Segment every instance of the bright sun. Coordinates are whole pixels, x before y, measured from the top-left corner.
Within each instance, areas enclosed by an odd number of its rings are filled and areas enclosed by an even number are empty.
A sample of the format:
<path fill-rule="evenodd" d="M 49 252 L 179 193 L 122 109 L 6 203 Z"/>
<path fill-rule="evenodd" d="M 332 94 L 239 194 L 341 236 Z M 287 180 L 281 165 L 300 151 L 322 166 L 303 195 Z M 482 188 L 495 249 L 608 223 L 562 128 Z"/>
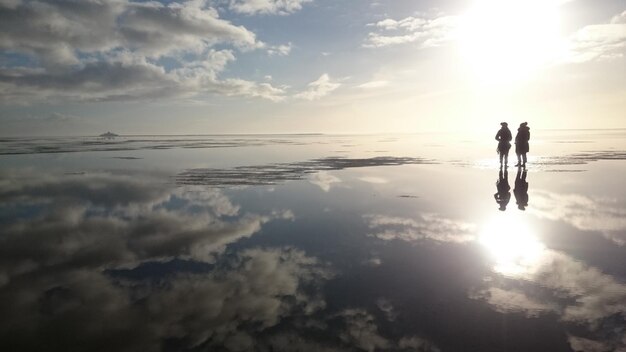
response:
<path fill-rule="evenodd" d="M 477 77 L 481 82 L 490 83 L 508 82 L 521 80 L 529 77 L 541 67 L 555 60 L 562 51 L 562 39 L 559 32 L 560 23 L 558 7 L 558 1 L 554 0 L 478 0 L 474 6 L 462 17 L 459 36 L 462 54 Z"/>

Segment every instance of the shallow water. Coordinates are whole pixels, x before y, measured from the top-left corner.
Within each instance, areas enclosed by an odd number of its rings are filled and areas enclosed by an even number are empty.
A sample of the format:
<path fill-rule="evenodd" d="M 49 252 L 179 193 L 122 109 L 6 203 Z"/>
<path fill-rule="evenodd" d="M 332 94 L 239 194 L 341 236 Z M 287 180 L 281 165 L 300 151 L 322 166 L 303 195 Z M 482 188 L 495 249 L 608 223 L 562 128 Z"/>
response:
<path fill-rule="evenodd" d="M 2 350 L 176 351 L 180 350 L 271 351 L 412 350 L 427 351 L 626 351 L 626 130 L 596 131 L 533 131 L 527 173 L 512 166 L 500 174 L 493 140 L 472 140 L 450 135 L 423 135 L 132 136 L 108 140 L 97 138 L 6 138 L 0 141 L 0 339 Z M 502 212 L 494 197 L 499 179 L 501 196 L 510 199 Z"/>

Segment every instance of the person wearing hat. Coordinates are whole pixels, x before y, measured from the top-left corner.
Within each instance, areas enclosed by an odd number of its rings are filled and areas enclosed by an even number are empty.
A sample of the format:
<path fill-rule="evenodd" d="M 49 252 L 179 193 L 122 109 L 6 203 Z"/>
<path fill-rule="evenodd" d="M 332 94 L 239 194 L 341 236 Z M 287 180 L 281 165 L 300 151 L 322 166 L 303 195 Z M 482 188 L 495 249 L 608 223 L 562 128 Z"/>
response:
<path fill-rule="evenodd" d="M 525 154 L 529 152 L 529 143 L 530 135 L 529 128 L 527 122 L 521 123 L 515 138 L 516 149 L 516 153 L 518 162 L 515 166 L 521 166 L 525 167 L 527 160 L 527 155 Z"/>
<path fill-rule="evenodd" d="M 501 129 L 497 133 L 495 137 L 498 143 L 497 151 L 499 155 L 500 165 L 502 168 L 503 160 L 504 158 L 504 165 L 506 166 L 508 162 L 508 156 L 511 145 L 510 141 L 512 140 L 512 136 L 511 132 L 508 128 L 508 124 L 505 122 L 501 122 Z"/>

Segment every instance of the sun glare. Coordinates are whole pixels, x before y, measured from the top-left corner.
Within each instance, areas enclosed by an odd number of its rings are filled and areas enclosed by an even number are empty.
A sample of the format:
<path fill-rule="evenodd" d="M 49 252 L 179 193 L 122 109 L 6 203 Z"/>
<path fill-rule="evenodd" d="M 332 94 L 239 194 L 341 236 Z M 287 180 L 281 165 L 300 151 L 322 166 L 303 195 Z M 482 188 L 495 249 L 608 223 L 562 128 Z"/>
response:
<path fill-rule="evenodd" d="M 506 213 L 499 213 L 497 217 L 488 222 L 480 233 L 479 242 L 487 251 L 494 263 L 494 270 L 506 276 L 521 276 L 531 272 L 537 265 L 545 252 L 545 246 L 538 240 L 533 231 L 522 218 L 516 215 L 509 215 Z"/>
<path fill-rule="evenodd" d="M 541 67 L 548 64 L 559 56 L 562 49 L 562 40 L 559 32 L 560 22 L 557 0 L 479 0 L 463 17 L 461 24 L 459 36 L 462 54 L 479 81 L 486 83 L 502 83 L 521 80 L 528 78 Z"/>

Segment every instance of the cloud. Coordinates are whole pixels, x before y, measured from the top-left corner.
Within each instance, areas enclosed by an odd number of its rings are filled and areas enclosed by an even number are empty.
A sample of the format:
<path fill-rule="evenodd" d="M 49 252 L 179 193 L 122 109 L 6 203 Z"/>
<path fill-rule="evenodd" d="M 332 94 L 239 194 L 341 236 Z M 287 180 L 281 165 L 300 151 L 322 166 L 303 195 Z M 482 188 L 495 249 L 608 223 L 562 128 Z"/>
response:
<path fill-rule="evenodd" d="M 341 323 L 343 327 L 338 333 L 339 338 L 346 344 L 365 351 L 369 351 L 406 349 L 425 352 L 440 352 L 439 348 L 429 341 L 416 336 L 405 336 L 400 338 L 397 343 L 393 340 L 386 338 L 380 334 L 374 316 L 365 310 L 360 308 L 350 308 L 337 313 L 337 317 L 341 319 Z M 391 313 L 394 317 L 393 308 L 389 302 L 385 300 L 379 300 L 377 303 L 379 309 L 383 310 L 388 318 Z"/>
<path fill-rule="evenodd" d="M 288 15 L 302 9 L 303 5 L 313 1 L 311 0 L 230 0 L 229 8 L 235 12 L 249 15 L 260 14 Z"/>
<path fill-rule="evenodd" d="M 19 218 L 3 226 L 1 241 L 0 273 L 8 280 L 30 272 L 49 268 L 72 266 L 87 268 L 133 266 L 145 261 L 161 261 L 176 258 L 183 258 L 209 262 L 229 244 L 256 233 L 264 223 L 272 220 L 289 218 L 289 212 L 276 211 L 268 215 L 240 214 L 239 207 L 234 205 L 217 190 L 204 191 L 195 186 L 165 190 L 159 181 L 146 176 L 139 178 L 121 175 L 99 174 L 52 176 L 25 179 L 21 182 L 8 182 L 0 184 L 0 199 L 13 206 L 2 211 L 32 207 L 42 210 L 27 218 Z M 25 176 L 13 175 L 11 179 Z"/>
<path fill-rule="evenodd" d="M 426 352 L 440 352 L 440 349 L 431 342 L 422 338 L 415 336 L 409 337 L 402 337 L 398 343 L 398 347 L 402 349 L 408 349 L 413 351 Z"/>
<path fill-rule="evenodd" d="M 333 184 L 343 182 L 339 178 L 329 173 L 324 171 L 319 171 L 321 172 L 316 173 L 309 178 L 309 182 L 320 187 L 324 192 L 328 192 Z"/>
<path fill-rule="evenodd" d="M 154 99 L 165 97 L 185 97 L 205 93 L 211 93 L 232 96 L 260 97 L 276 101 L 281 100 L 284 91 L 267 83 L 260 83 L 238 79 L 229 79 L 221 80 L 217 77 L 228 61 L 235 60 L 230 51 L 217 52 L 210 50 L 202 62 L 193 62 L 175 70 L 167 71 L 163 67 L 148 61 L 143 57 L 130 54 L 117 56 L 104 61 L 89 62 L 77 68 L 59 72 L 36 70 L 0 69 L 0 90 L 4 91 L 0 98 L 5 101 L 25 98 L 42 100 L 63 99 L 95 101 Z"/>
<path fill-rule="evenodd" d="M 244 250 L 233 257 L 224 258 L 218 268 L 204 273 L 175 273 L 168 277 L 166 286 L 145 280 L 131 280 L 107 276 L 98 271 L 87 271 L 77 267 L 40 273 L 29 278 L 27 286 L 22 282 L 4 288 L 0 295 L 4 318 L 0 323 L 3 332 L 0 336 L 3 342 L 26 349 L 33 349 L 36 344 L 45 343 L 49 350 L 62 350 L 79 346 L 92 350 L 107 350 L 111 348 L 122 351 L 161 351 L 163 340 L 175 341 L 186 348 L 192 348 L 203 344 L 231 351 L 249 350 L 260 333 L 276 325 L 287 316 L 308 315 L 310 302 L 317 302 L 317 298 L 303 289 L 328 277 L 324 267 L 315 258 L 306 256 L 303 252 L 289 248 L 259 249 Z M 72 338 L 49 338 L 59 329 L 72 329 Z"/>
<path fill-rule="evenodd" d="M 385 184 L 389 182 L 387 179 L 381 177 L 371 176 L 365 176 L 357 178 L 361 181 L 374 184 Z"/>
<path fill-rule="evenodd" d="M 458 25 L 459 17 L 455 16 L 437 15 L 422 14 L 416 17 L 412 16 L 400 20 L 386 19 L 375 23 L 371 23 L 367 26 L 375 27 L 375 31 L 369 33 L 363 46 L 367 48 L 374 48 L 411 43 L 416 43 L 423 48 L 440 46 L 454 38 L 455 31 Z"/>
<path fill-rule="evenodd" d="M 601 342 L 588 339 L 571 335 L 568 335 L 568 341 L 571 348 L 576 352 L 606 352 L 611 351 L 611 348 L 605 344 Z"/>
<path fill-rule="evenodd" d="M 388 300 L 384 298 L 379 298 L 376 302 L 377 307 L 384 313 L 388 321 L 393 321 L 397 318 L 398 314 L 395 310 L 391 302 Z"/>
<path fill-rule="evenodd" d="M 346 329 L 339 336 L 341 340 L 350 345 L 366 351 L 371 352 L 380 349 L 388 349 L 391 345 L 390 341 L 383 337 L 378 333 L 378 329 L 373 316 L 366 311 L 361 309 L 347 309 L 339 314 L 345 319 L 346 325 Z"/>
<path fill-rule="evenodd" d="M 254 342 L 249 333 L 265 330 L 279 323 L 282 318 L 293 313 L 296 309 L 301 312 L 312 312 L 324 307 L 307 308 L 317 300 L 303 291 L 301 286 L 328 278 L 328 274 L 315 258 L 306 256 L 302 251 L 289 248 L 279 249 L 250 249 L 238 254 L 236 261 L 225 270 L 219 270 L 215 273 L 197 275 L 181 276 L 173 281 L 170 289 L 149 298 L 147 304 L 150 310 L 149 315 L 166 327 L 176 327 L 190 336 L 191 346 L 196 346 L 210 339 L 210 344 L 214 346 L 224 345 L 232 351 L 249 350 Z M 244 324 L 253 325 L 250 332 L 245 331 Z"/>
<path fill-rule="evenodd" d="M 372 81 L 364 83 L 356 87 L 366 89 L 372 89 L 385 87 L 389 85 L 390 83 L 389 81 L 383 80 L 379 80 L 377 81 Z"/>
<path fill-rule="evenodd" d="M 254 33 L 219 17 L 217 11 L 209 6 L 207 1 L 172 2 L 168 4 L 119 0 L 105 2 L 93 0 L 83 1 L 67 0 L 62 1 L 20 1 L 11 6 L 0 6 L 0 49 L 31 58 L 34 65 L 21 67 L 13 65 L 0 67 L 0 99 L 6 101 L 30 101 L 52 99 L 87 100 L 122 100 L 153 99 L 163 97 L 182 97 L 207 93 L 267 98 L 271 100 L 279 100 L 284 91 L 267 83 L 259 83 L 237 79 L 219 79 L 218 76 L 229 62 L 236 60 L 232 49 L 216 50 L 212 47 L 218 44 L 244 51 L 269 47 L 258 40 Z M 270 47 L 271 52 L 286 54 L 290 46 Z M 168 58 L 172 63 L 164 65 L 162 58 Z"/>
<path fill-rule="evenodd" d="M 594 337 L 597 341 L 570 335 L 569 341 L 574 351 L 587 350 L 594 351 L 593 346 L 613 351 L 626 349 L 626 332 L 623 328 L 626 309 L 626 286 L 613 277 L 564 254 L 550 250 L 544 250 L 541 257 L 519 277 L 526 283 L 520 289 L 514 290 L 493 286 L 478 292 L 470 294 L 471 298 L 484 300 L 500 312 L 521 312 L 531 317 L 550 312 L 557 315 L 567 329 L 579 336 L 581 326 L 586 327 L 588 337 Z"/>
<path fill-rule="evenodd" d="M 410 242 L 414 242 L 423 239 L 429 239 L 437 241 L 450 242 L 467 242 L 474 239 L 475 226 L 472 224 L 443 218 L 435 214 L 428 214 L 422 214 L 416 218 L 406 218 L 375 214 L 364 215 L 364 218 L 372 231 L 368 236 L 375 237 L 384 240 L 398 240 Z"/>
<path fill-rule="evenodd" d="M 557 194 L 546 191 L 532 191 L 531 196 L 533 207 L 529 211 L 542 218 L 546 218 L 552 220 L 560 220 L 566 222 L 579 229 L 585 231 L 599 231 L 608 239 L 621 246 L 626 245 L 626 212 L 622 206 L 618 204 L 616 199 L 604 199 L 600 198 L 592 199 L 585 196 L 573 194 Z"/>
<path fill-rule="evenodd" d="M 285 45 L 281 45 L 273 46 L 268 48 L 267 51 L 270 56 L 285 56 L 289 55 L 293 47 L 294 46 L 290 43 L 289 43 Z"/>
<path fill-rule="evenodd" d="M 318 341 L 308 339 L 296 333 L 281 333 L 273 336 L 269 338 L 267 343 L 270 348 L 269 351 L 283 351 L 287 352 L 291 351 L 312 352 L 329 352 L 350 351 L 350 348 L 342 348 L 333 346 L 329 346 L 325 343 Z"/>
<path fill-rule="evenodd" d="M 0 8 L 0 45 L 3 49 L 35 55 L 39 60 L 63 65 L 70 56 L 76 63 L 78 54 L 104 53 L 117 48 L 124 48 L 153 58 L 178 52 L 199 52 L 216 43 L 229 43 L 245 47 L 254 47 L 258 44 L 254 34 L 243 27 L 234 25 L 227 21 L 219 18 L 217 11 L 209 7 L 205 1 L 174 2 L 167 5 L 157 2 L 136 2 L 120 0 L 104 1 L 86 0 L 88 1 L 67 0 L 63 1 L 23 1 L 15 8 Z M 53 57 L 61 57 L 63 61 L 55 61 Z"/>
<path fill-rule="evenodd" d="M 626 46 L 626 11 L 613 17 L 609 23 L 603 24 L 598 24 L 586 26 L 574 33 L 569 40 L 569 50 L 566 61 L 575 62 L 600 61 L 614 59 L 623 57 Z"/>
<path fill-rule="evenodd" d="M 308 84 L 308 88 L 307 90 L 297 94 L 294 97 L 298 99 L 312 100 L 316 100 L 321 98 L 327 95 L 341 86 L 341 84 L 337 82 L 333 82 L 329 76 L 329 75 L 325 73 L 320 76 L 317 80 L 312 82 Z"/>
<path fill-rule="evenodd" d="M 96 174 L 29 177 L 25 172 L 6 176 L 12 182 L 0 182 L 0 210 L 9 217 L 3 219 L 0 238 L 0 309 L 4 313 L 0 323 L 0 341 L 20 350 L 35 350 L 44 343 L 49 350 L 82 349 L 128 351 L 160 351 L 164 340 L 174 341 L 186 349 L 205 344 L 233 351 L 247 350 L 260 334 L 288 316 L 307 316 L 325 308 L 325 302 L 320 293 L 321 283 L 334 275 L 325 264 L 299 250 L 292 248 L 252 248 L 226 253 L 224 247 L 256 233 L 266 221 L 294 217 L 290 211 L 275 211 L 267 215 L 245 214 L 219 190 L 193 186 L 168 188 L 158 179 L 142 174 L 128 175 Z M 172 269 L 163 273 L 154 269 L 144 270 L 145 265 Z M 70 337 L 58 338 L 58 331 L 73 331 Z M 130 272 L 138 275 L 123 275 Z"/>
<path fill-rule="evenodd" d="M 536 317 L 556 309 L 552 306 L 531 298 L 527 296 L 522 292 L 514 290 L 507 290 L 495 287 L 491 287 L 489 288 L 472 294 L 470 298 L 484 300 L 495 308 L 495 310 L 504 313 L 524 312 L 527 317 Z"/>

